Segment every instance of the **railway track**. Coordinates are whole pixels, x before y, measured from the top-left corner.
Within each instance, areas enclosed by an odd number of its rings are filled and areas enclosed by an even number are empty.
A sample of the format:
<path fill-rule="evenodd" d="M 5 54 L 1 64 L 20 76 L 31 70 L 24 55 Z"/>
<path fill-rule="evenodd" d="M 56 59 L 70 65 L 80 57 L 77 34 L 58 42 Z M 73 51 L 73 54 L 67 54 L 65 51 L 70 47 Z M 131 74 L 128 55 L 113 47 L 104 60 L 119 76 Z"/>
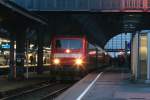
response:
<path fill-rule="evenodd" d="M 10 68 L 8 67 L 0 67 L 0 75 L 8 75 L 9 71 L 10 73 Z M 30 72 L 35 72 L 37 70 L 37 66 L 28 66 L 28 70 Z M 45 71 L 49 70 L 49 66 L 43 66 L 43 70 Z M 25 73 L 27 69 L 26 68 L 27 66 L 26 66 L 22 68 Z"/>
<path fill-rule="evenodd" d="M 21 91 L 15 94 L 9 96 L 9 95 L 5 97 L 0 99 L 1 100 L 51 100 L 58 96 L 59 94 L 63 92 L 67 89 L 73 84 L 71 83 L 61 83 L 57 82 L 55 83 L 44 83 L 40 85 L 42 86 L 36 86 L 33 88 Z"/>
<path fill-rule="evenodd" d="M 71 86 L 67 85 L 69 86 L 62 87 L 62 88 L 55 91 L 47 95 L 40 100 L 53 100 L 54 99 L 60 94 L 69 88 Z"/>

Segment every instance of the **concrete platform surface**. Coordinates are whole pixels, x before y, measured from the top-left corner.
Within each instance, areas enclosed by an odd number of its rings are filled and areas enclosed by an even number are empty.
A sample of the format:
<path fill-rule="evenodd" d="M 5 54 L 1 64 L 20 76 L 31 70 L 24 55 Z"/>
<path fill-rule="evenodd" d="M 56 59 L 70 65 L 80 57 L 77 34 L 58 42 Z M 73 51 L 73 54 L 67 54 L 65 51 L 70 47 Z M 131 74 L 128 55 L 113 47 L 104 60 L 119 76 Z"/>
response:
<path fill-rule="evenodd" d="M 129 80 L 130 76 L 130 74 L 129 73 L 119 72 L 115 72 L 108 71 L 104 72 L 98 77 L 96 76 L 100 73 L 92 73 L 88 75 L 87 76 L 72 87 L 62 94 L 57 98 L 55 99 L 58 100 L 150 100 L 150 86 L 149 84 L 133 83 Z M 95 76 L 96 77 L 98 78 L 96 80 Z M 93 81 L 93 85 L 92 83 Z M 90 89 L 89 87 L 90 85 Z"/>

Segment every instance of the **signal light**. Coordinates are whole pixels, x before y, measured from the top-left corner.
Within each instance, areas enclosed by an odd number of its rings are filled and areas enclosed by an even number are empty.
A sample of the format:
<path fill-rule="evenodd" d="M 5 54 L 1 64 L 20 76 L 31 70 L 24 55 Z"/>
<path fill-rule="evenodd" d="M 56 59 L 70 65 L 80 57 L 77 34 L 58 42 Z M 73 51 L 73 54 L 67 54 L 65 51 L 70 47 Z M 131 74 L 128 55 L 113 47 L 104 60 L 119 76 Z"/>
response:
<path fill-rule="evenodd" d="M 56 58 L 56 59 L 53 60 L 54 64 L 56 64 L 56 65 L 60 64 L 60 60 Z"/>

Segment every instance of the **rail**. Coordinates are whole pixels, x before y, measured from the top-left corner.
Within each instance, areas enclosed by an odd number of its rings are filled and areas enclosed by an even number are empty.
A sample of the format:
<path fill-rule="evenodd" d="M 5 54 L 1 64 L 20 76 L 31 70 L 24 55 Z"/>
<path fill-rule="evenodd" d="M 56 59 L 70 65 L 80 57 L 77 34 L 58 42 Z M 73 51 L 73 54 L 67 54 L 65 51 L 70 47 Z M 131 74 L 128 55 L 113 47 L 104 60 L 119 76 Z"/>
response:
<path fill-rule="evenodd" d="M 68 86 L 64 87 L 49 94 L 42 98 L 41 100 L 53 100 L 54 99 L 60 94 L 70 87 L 71 86 Z"/>
<path fill-rule="evenodd" d="M 48 83 L 47 85 L 47 80 L 46 82 L 42 82 L 40 85 L 42 86 L 37 87 L 36 85 L 35 88 L 24 90 L 22 91 L 21 89 L 19 93 L 15 94 L 9 96 L 9 95 L 5 97 L 0 99 L 1 100 L 10 100 L 23 95 L 32 93 L 32 92 L 40 90 L 44 88 L 49 87 L 56 85 L 56 83 Z M 39 85 L 38 83 L 37 85 Z"/>
<path fill-rule="evenodd" d="M 54 98 L 64 91 L 69 88 L 72 84 L 63 84 L 61 83 L 58 82 L 54 83 L 43 83 L 39 86 L 36 86 L 33 88 L 22 91 L 22 90 L 19 91 L 15 94 L 9 96 L 9 95 L 5 97 L 0 99 L 1 100 L 27 100 L 29 99 L 34 100 L 32 99 L 38 100 L 36 99 L 41 100 L 49 100 Z"/>

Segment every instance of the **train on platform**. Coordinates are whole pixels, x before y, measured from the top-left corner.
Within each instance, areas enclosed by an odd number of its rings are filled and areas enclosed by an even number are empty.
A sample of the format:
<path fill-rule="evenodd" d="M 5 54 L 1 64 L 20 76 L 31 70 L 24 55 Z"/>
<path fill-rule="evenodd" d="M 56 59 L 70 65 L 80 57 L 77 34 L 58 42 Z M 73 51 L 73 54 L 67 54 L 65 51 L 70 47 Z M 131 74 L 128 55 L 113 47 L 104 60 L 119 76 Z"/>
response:
<path fill-rule="evenodd" d="M 86 36 L 55 36 L 52 38 L 51 45 L 51 56 L 50 60 L 51 64 L 50 68 L 51 70 L 52 76 L 56 75 L 60 75 L 60 77 L 67 76 L 83 76 L 90 71 L 106 66 L 110 64 L 111 57 L 101 48 L 98 46 L 94 45 L 87 40 Z M 70 73 L 71 75 L 68 74 Z"/>

